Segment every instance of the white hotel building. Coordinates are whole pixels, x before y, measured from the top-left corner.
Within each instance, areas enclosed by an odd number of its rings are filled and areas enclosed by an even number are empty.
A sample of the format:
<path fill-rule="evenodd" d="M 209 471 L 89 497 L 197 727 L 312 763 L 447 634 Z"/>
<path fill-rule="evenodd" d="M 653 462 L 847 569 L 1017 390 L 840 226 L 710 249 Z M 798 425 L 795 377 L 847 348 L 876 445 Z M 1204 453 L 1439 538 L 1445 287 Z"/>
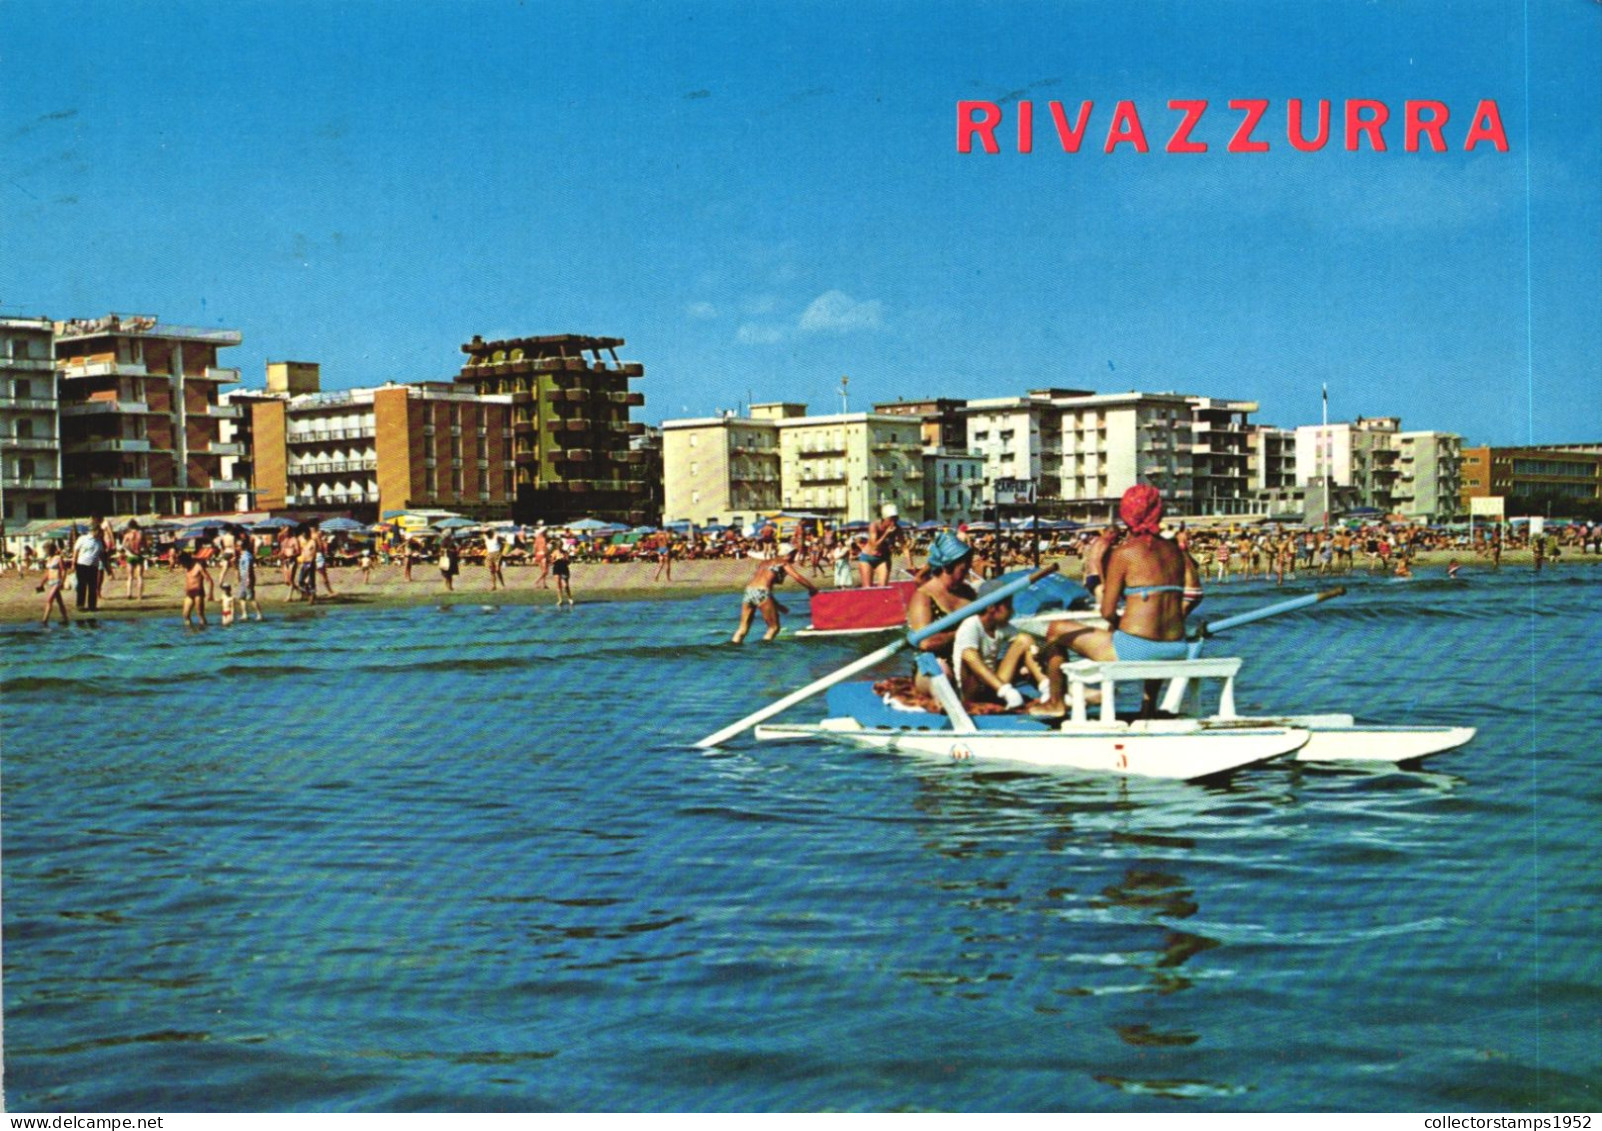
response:
<path fill-rule="evenodd" d="M 1124 490 L 1140 482 L 1160 488 L 1173 514 L 1249 514 L 1258 511 L 1248 466 L 1250 424 L 1246 420 L 1257 404 L 1175 393 L 1096 394 L 1053 389 L 1031 391 L 1027 396 L 969 401 L 965 409 L 969 447 L 984 457 L 986 482 L 1007 478 L 1034 480 L 1045 510 L 1082 521 L 1106 521 L 1114 515 Z"/>

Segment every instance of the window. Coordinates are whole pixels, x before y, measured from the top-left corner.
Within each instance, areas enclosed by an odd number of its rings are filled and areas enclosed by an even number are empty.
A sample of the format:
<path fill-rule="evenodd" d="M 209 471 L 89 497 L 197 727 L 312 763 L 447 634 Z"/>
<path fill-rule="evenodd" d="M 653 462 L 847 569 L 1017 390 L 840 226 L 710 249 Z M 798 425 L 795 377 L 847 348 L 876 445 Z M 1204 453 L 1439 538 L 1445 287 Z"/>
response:
<path fill-rule="evenodd" d="M 31 385 L 29 379 L 16 379 L 14 383 L 14 395 L 18 398 L 28 398 L 32 396 Z"/>

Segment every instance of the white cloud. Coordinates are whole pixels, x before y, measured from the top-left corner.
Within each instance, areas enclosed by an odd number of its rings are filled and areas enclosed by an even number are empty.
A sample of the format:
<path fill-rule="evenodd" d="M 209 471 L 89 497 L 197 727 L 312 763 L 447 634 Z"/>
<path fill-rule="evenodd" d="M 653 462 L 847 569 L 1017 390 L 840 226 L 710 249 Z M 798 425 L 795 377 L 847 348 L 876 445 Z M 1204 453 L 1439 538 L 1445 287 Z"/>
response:
<path fill-rule="evenodd" d="M 786 333 L 782 327 L 769 324 L 747 323 L 739 327 L 736 334 L 737 341 L 744 344 L 773 344 L 784 340 Z"/>
<path fill-rule="evenodd" d="M 832 290 L 821 295 L 810 304 L 800 318 L 798 328 L 805 332 L 827 332 L 838 333 L 879 328 L 883 323 L 884 304 L 878 300 L 857 301 L 839 290 Z"/>
<path fill-rule="evenodd" d="M 718 314 L 718 309 L 713 303 L 704 301 L 689 303 L 685 311 L 693 318 L 706 320 L 716 318 Z"/>

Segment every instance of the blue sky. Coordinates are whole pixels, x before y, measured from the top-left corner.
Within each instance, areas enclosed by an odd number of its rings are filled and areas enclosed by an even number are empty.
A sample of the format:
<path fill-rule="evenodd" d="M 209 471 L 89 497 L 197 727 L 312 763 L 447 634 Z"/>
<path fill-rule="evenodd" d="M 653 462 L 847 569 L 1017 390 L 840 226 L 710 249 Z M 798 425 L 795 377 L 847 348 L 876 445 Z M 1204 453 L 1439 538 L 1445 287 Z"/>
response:
<path fill-rule="evenodd" d="M 1258 400 L 1261 422 L 1315 424 L 1327 382 L 1332 420 L 1381 415 L 1491 443 L 1602 441 L 1602 8 L 1596 0 L 1392 2 L 776 3 L 65 3 L 10 0 L 4 7 L 0 313 L 79 317 L 120 310 L 244 332 L 231 360 L 258 386 L 267 359 L 320 361 L 326 387 L 451 377 L 468 338 L 571 332 L 624 336 L 624 357 L 646 363 L 644 419 L 652 422 L 782 398 L 832 412 L 845 374 L 853 410 L 899 396 L 1002 396 L 1051 385 L 1108 391 L 1171 390 Z M 1386 153 L 1344 149 L 1340 111 L 1347 98 L 1380 99 L 1391 109 Z M 1001 154 L 956 152 L 957 101 L 990 100 L 1004 109 Z M 1448 153 L 1403 153 L 1400 124 L 1406 99 L 1446 103 Z M 1285 142 L 1286 101 L 1334 103 L 1331 144 L 1301 153 Z M 1203 154 L 1164 153 L 1177 99 L 1208 99 Z M 1058 148 L 1045 103 L 1095 102 L 1081 153 Z M 1267 98 L 1262 154 L 1225 151 L 1239 117 L 1228 101 Z M 1113 105 L 1134 101 L 1152 150 L 1102 152 Z M 1482 99 L 1496 100 L 1511 147 L 1462 150 L 1467 123 Z M 1019 99 L 1036 104 L 1035 151 L 1009 144 Z"/>

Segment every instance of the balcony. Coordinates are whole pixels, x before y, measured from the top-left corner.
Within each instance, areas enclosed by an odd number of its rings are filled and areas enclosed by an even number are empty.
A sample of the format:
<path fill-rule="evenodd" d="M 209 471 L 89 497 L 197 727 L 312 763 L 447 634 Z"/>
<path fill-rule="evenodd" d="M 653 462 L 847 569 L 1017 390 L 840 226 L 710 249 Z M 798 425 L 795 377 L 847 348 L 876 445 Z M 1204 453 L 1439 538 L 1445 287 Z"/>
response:
<path fill-rule="evenodd" d="M 58 371 L 63 379 L 80 379 L 113 376 L 124 376 L 143 377 L 151 375 L 144 364 L 108 361 L 97 361 L 73 365 L 69 364 Z"/>
<path fill-rule="evenodd" d="M 49 373 L 55 371 L 56 363 L 50 359 L 24 358 L 0 358 L 0 370 Z"/>
<path fill-rule="evenodd" d="M 56 439 L 48 437 L 28 437 L 0 436 L 0 449 L 8 451 L 56 451 L 59 447 L 59 443 Z"/>
<path fill-rule="evenodd" d="M 31 411 L 40 411 L 51 412 L 56 411 L 58 403 L 54 398 L 49 399 L 33 397 L 9 397 L 0 392 L 0 410 Z"/>
<path fill-rule="evenodd" d="M 207 406 L 204 414 L 212 418 L 225 419 L 240 419 L 243 415 L 243 406 L 238 404 L 212 404 Z"/>
<path fill-rule="evenodd" d="M 62 481 L 59 477 L 35 475 L 16 475 L 7 473 L 0 477 L 0 484 L 9 489 L 36 489 L 59 490 L 62 485 Z"/>
<path fill-rule="evenodd" d="M 207 367 L 204 372 L 205 379 L 223 383 L 237 383 L 240 379 L 240 370 L 235 367 Z"/>
<path fill-rule="evenodd" d="M 197 450 L 192 450 L 191 454 L 206 455 L 218 455 L 238 457 L 245 454 L 244 445 L 234 442 L 211 442 L 204 448 Z"/>
<path fill-rule="evenodd" d="M 89 402 L 63 405 L 59 411 L 62 416 L 83 416 L 107 414 L 120 414 L 151 415 L 151 409 L 146 402 L 115 400 L 97 400 Z"/>
<path fill-rule="evenodd" d="M 149 452 L 154 450 L 147 438 L 128 438 L 114 437 L 75 442 L 67 446 L 66 450 L 71 453 L 116 452 Z"/>
<path fill-rule="evenodd" d="M 213 479 L 207 489 L 219 492 L 241 493 L 248 490 L 248 484 L 242 479 Z"/>
<path fill-rule="evenodd" d="M 149 490 L 154 487 L 151 478 L 115 477 L 107 478 L 92 478 L 89 483 L 93 489 L 102 490 Z"/>
<path fill-rule="evenodd" d="M 372 438 L 376 436 L 376 427 L 372 425 L 362 425 L 353 427 L 306 430 L 289 433 L 286 438 L 287 443 L 293 444 L 302 443 L 317 443 L 355 439 Z"/>

